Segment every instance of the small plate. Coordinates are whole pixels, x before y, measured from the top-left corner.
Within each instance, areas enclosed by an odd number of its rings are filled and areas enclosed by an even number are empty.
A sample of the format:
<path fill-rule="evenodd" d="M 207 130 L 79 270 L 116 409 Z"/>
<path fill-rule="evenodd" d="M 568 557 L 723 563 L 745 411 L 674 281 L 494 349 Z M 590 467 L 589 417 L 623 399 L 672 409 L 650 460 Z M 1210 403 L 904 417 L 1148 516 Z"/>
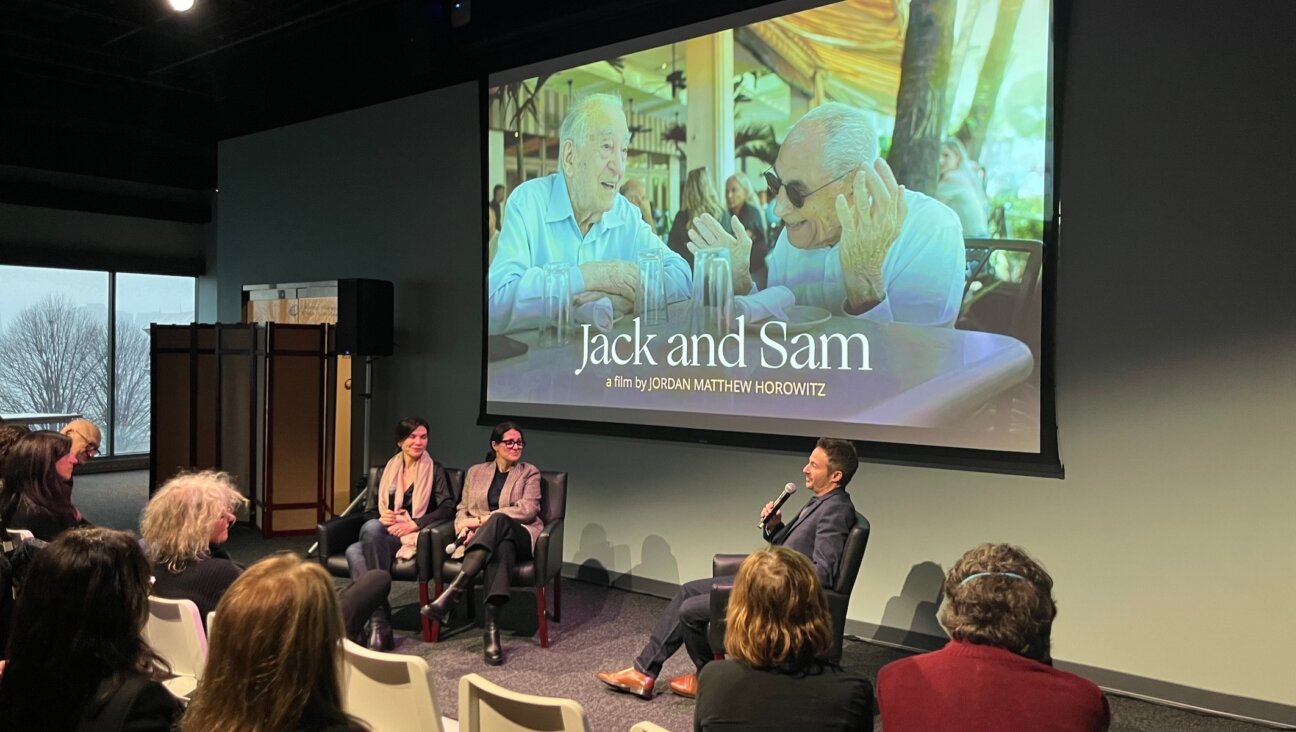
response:
<path fill-rule="evenodd" d="M 827 322 L 831 317 L 831 313 L 827 310 L 816 306 L 794 305 L 783 309 L 787 316 L 786 320 L 788 333 L 798 333 L 808 331 Z M 765 323 L 773 321 L 781 322 L 775 317 L 746 325 L 748 331 L 759 331 Z"/>

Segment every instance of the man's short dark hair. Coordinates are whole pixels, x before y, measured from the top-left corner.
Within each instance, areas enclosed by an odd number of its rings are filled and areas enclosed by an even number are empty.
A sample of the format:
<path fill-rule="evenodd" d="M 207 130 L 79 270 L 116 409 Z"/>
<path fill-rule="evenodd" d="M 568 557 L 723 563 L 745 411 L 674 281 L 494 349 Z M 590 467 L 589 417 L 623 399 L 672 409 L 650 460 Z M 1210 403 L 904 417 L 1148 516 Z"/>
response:
<path fill-rule="evenodd" d="M 817 440 L 816 447 L 823 450 L 827 456 L 830 471 L 841 471 L 842 477 L 838 484 L 838 488 L 845 488 L 848 484 L 858 468 L 858 455 L 852 442 L 845 440 L 824 437 Z"/>

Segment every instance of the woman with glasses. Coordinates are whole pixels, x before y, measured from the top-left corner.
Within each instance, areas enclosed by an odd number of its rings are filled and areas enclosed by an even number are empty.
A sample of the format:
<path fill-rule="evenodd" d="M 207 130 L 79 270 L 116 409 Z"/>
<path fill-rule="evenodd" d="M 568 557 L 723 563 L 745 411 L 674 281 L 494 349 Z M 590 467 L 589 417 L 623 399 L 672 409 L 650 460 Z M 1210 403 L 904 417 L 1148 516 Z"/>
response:
<path fill-rule="evenodd" d="M 397 424 L 395 434 L 398 453 L 386 463 L 377 486 L 371 486 L 368 498 L 369 520 L 362 525 L 358 541 L 347 547 L 346 556 L 352 580 L 359 580 L 367 571 L 378 570 L 389 573 L 395 559 L 412 559 L 417 551 L 419 533 L 422 529 L 448 522 L 454 516 L 455 502 L 444 468 L 427 454 L 429 423 L 421 417 L 406 417 Z M 368 648 L 383 651 L 392 650 L 394 643 L 390 622 L 390 609 L 385 602 L 372 613 Z"/>
<path fill-rule="evenodd" d="M 153 592 L 160 597 L 191 600 L 197 605 L 204 623 L 231 586 L 246 570 L 224 550 L 236 514 L 248 501 L 237 489 L 230 475 L 215 470 L 181 474 L 171 479 L 156 492 L 144 510 L 141 520 L 141 535 L 156 578 Z M 360 643 L 364 641 L 364 623 L 387 598 L 391 582 L 389 572 L 374 570 L 363 573 L 355 581 L 338 591 L 348 636 Z"/>
<path fill-rule="evenodd" d="M 66 532 L 38 553 L 19 597 L 7 661 L 0 679 L 0 729 L 60 731 L 85 730 L 130 730 L 137 732 L 170 730 L 180 707 L 174 696 L 149 676 L 159 660 L 142 636 L 149 612 L 150 567 L 135 538 L 130 533 L 99 528 Z"/>
<path fill-rule="evenodd" d="M 3 489 L 0 493 L 0 527 L 11 529 L 27 529 L 38 539 L 50 541 L 69 528 L 88 524 L 71 501 L 73 467 L 78 463 L 70 439 L 56 432 L 36 431 L 24 435 L 13 444 L 4 465 Z"/>
<path fill-rule="evenodd" d="M 455 530 L 465 548 L 460 572 L 439 598 L 423 608 L 423 612 L 443 622 L 478 573 L 485 572 L 486 603 L 485 608 L 484 657 L 488 665 L 502 665 L 503 656 L 497 623 L 498 607 L 509 600 L 510 576 L 515 562 L 532 559 L 535 542 L 544 525 L 540 517 L 540 471 L 533 465 L 520 461 L 525 443 L 522 431 L 513 422 L 502 422 L 492 430 L 486 461 L 467 469 L 463 494 L 455 519 Z"/>

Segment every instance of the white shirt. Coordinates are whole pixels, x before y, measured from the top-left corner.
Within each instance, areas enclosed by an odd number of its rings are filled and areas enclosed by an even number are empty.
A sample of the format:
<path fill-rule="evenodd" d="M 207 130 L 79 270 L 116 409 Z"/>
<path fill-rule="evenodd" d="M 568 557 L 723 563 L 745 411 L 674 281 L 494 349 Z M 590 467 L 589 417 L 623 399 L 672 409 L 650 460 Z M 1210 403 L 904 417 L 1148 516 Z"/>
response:
<path fill-rule="evenodd" d="M 960 222 L 956 214 L 943 204 L 921 193 L 905 190 L 907 213 L 896 241 L 887 252 L 882 265 L 882 275 L 885 298 L 873 308 L 858 316 L 881 322 L 899 322 L 952 328 L 959 314 L 965 282 L 966 257 Z M 768 257 L 768 287 L 781 285 L 793 290 L 798 304 L 822 307 L 837 315 L 845 314 L 846 292 L 837 242 L 826 248 L 800 249 L 791 245 L 784 229 Z"/>
<path fill-rule="evenodd" d="M 620 194 L 616 195 L 613 206 L 582 236 L 572 208 L 565 179 L 560 173 L 526 181 L 516 188 L 507 201 L 503 227 L 498 236 L 497 250 L 488 273 L 489 334 L 499 334 L 540 327 L 543 317 L 543 265 L 554 262 L 568 262 L 571 266 L 571 295 L 575 296 L 586 289 L 579 265 L 586 262 L 621 260 L 635 262 L 641 251 L 656 250 L 662 255 L 667 302 L 674 302 L 691 297 L 691 273 L 682 257 L 669 249 L 643 219 L 640 209 Z"/>

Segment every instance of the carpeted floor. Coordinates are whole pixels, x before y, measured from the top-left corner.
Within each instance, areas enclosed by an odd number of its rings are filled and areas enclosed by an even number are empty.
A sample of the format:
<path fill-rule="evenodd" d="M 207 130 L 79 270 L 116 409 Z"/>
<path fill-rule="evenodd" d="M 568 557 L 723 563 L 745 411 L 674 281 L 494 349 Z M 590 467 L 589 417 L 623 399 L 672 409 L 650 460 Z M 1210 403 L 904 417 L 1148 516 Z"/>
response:
<path fill-rule="evenodd" d="M 562 622 L 550 624 L 551 648 L 542 649 L 533 633 L 535 625 L 534 599 L 530 593 L 515 593 L 504 617 L 505 626 L 523 633 L 504 632 L 506 664 L 490 668 L 482 662 L 481 630 L 465 617 L 454 623 L 438 645 L 420 641 L 416 584 L 398 582 L 391 593 L 398 644 L 396 651 L 424 656 L 431 668 L 441 714 L 457 719 L 458 679 L 466 673 L 477 673 L 505 687 L 523 692 L 576 699 L 584 708 L 594 729 L 622 732 L 638 721 L 648 720 L 676 732 L 692 729 L 693 702 L 665 693 L 648 702 L 609 690 L 594 678 L 595 671 L 627 667 L 645 640 L 648 629 L 666 600 L 564 579 Z M 137 531 L 139 513 L 147 499 L 147 472 L 138 472 L 77 476 L 74 500 L 85 516 L 99 525 Z M 1114 732 L 1258 732 L 1269 728 L 1108 694 Z M 305 552 L 313 536 L 263 539 L 258 532 L 246 526 L 235 526 L 227 547 L 235 558 L 246 563 L 276 551 Z M 874 679 L 879 668 L 907 653 L 866 642 L 847 640 L 842 665 L 862 670 Z M 662 679 L 692 670 L 686 655 L 680 652 L 664 668 Z M 875 730 L 882 729 L 875 717 Z"/>

